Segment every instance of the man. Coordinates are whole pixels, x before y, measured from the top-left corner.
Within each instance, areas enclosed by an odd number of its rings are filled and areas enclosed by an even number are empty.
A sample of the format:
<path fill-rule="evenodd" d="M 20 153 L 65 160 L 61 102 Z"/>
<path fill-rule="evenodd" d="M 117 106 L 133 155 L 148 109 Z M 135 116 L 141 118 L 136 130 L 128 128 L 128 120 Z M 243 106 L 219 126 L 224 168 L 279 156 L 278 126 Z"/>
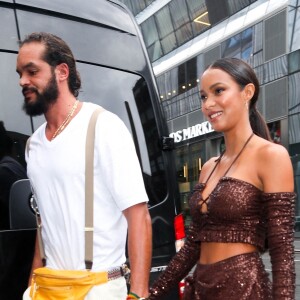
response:
<path fill-rule="evenodd" d="M 43 32 L 30 34 L 21 42 L 17 62 L 17 71 L 20 76 L 20 84 L 24 98 L 24 109 L 28 115 L 33 116 L 44 114 L 46 121 L 31 137 L 28 151 L 26 155 L 28 175 L 37 199 L 43 227 L 42 236 L 45 249 L 47 267 L 60 270 L 85 270 L 84 255 L 84 229 L 85 177 L 85 144 L 88 122 L 97 105 L 85 102 L 81 102 L 76 99 L 81 83 L 72 52 L 66 43 L 57 36 Z M 125 248 L 127 229 L 128 227 L 128 249 L 131 272 L 131 293 L 142 299 L 148 296 L 148 285 L 152 244 L 151 221 L 147 206 L 147 198 L 140 168 L 133 143 L 129 132 L 123 122 L 114 114 L 104 110 L 98 117 L 96 125 L 94 171 L 94 253 L 92 272 L 108 271 L 120 267 L 125 261 Z M 127 291 L 124 276 L 103 284 L 94 286 L 86 296 L 86 300 L 97 299 L 126 299 Z M 37 245 L 32 270 L 42 265 Z"/>

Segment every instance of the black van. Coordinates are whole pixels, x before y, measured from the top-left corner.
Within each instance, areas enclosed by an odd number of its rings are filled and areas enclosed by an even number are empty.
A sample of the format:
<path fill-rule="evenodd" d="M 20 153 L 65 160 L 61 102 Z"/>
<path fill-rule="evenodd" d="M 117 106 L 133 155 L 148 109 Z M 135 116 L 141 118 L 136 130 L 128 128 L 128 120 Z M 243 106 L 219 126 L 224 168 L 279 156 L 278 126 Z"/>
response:
<path fill-rule="evenodd" d="M 15 158 L 25 166 L 24 153 L 26 140 L 44 121 L 43 117 L 29 118 L 22 110 L 23 99 L 18 83 L 18 76 L 15 70 L 18 47 L 18 40 L 23 39 L 26 34 L 36 31 L 46 31 L 58 35 L 69 44 L 76 58 L 83 85 L 78 99 L 96 103 L 117 114 L 125 123 L 132 134 L 143 172 L 147 192 L 150 200 L 149 205 L 153 227 L 153 255 L 151 281 L 155 278 L 175 253 L 174 217 L 180 212 L 180 204 L 173 160 L 172 143 L 161 109 L 155 81 L 141 35 L 133 17 L 123 4 L 116 1 L 96 0 L 83 1 L 79 0 L 53 0 L 49 1 L 35 0 L 0 0 L 0 91 L 0 117 L 14 142 Z M 20 293 L 26 286 L 31 263 L 36 229 L 32 229 L 11 229 L 0 232 L 0 299 L 13 300 L 21 299 Z M 175 290 L 169 299 L 178 299 L 178 294 Z M 8 279 L 9 269 L 13 271 Z M 13 277 L 19 272 L 21 277 Z"/>

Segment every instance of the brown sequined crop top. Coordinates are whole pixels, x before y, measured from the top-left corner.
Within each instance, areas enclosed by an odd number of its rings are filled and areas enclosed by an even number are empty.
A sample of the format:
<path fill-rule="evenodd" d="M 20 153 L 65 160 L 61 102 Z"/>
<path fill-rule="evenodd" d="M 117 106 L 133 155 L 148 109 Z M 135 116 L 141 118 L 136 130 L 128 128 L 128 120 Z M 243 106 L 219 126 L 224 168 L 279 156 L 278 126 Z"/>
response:
<path fill-rule="evenodd" d="M 233 242 L 246 243 L 254 245 L 261 251 L 265 250 L 266 236 L 268 240 L 269 253 L 271 258 L 273 278 L 273 299 L 294 299 L 295 283 L 294 246 L 293 248 L 294 234 L 294 214 L 296 194 L 287 192 L 283 193 L 265 193 L 261 191 L 253 185 L 244 181 L 230 177 L 222 177 L 210 195 L 207 204 L 207 213 L 201 213 L 199 203 L 203 202 L 201 194 L 206 184 L 197 184 L 190 198 L 190 203 L 192 219 L 197 231 L 193 233 L 195 242 Z"/>
<path fill-rule="evenodd" d="M 272 292 L 274 300 L 295 300 L 295 286 L 294 239 L 295 193 L 290 192 L 272 193 L 264 193 L 249 183 L 230 177 L 223 177 L 210 195 L 210 199 L 208 203 L 208 213 L 204 214 L 199 211 L 199 201 L 204 184 L 197 184 L 190 199 L 192 222 L 189 228 L 185 244 L 173 258 L 164 272 L 154 283 L 150 290 L 150 300 L 159 300 L 173 287 L 186 276 L 199 259 L 201 248 L 201 241 L 238 242 L 243 242 L 256 245 L 261 252 L 264 248 L 265 234 L 268 239 L 268 245 L 272 266 Z"/>
<path fill-rule="evenodd" d="M 205 187 L 204 183 L 196 185 L 190 198 L 189 202 L 193 221 L 198 224 L 201 228 L 196 237 L 196 241 L 205 242 L 237 242 L 253 244 L 258 247 L 260 251 L 264 250 L 266 227 L 265 211 L 262 207 L 262 193 L 258 188 L 251 184 L 241 180 L 229 177 L 222 177 L 210 195 L 207 204 L 207 213 L 201 213 L 202 192 Z"/>
<path fill-rule="evenodd" d="M 219 181 L 209 196 L 204 200 L 202 196 L 202 192 L 205 188 L 207 183 L 213 174 L 220 162 L 224 153 L 215 161 L 216 163 L 213 169 L 209 175 L 205 183 L 198 184 L 194 189 L 189 201 L 192 218 L 195 223 L 199 223 L 201 229 L 196 237 L 196 241 L 203 242 L 236 242 L 253 244 L 258 247 L 260 251 L 264 251 L 266 224 L 264 216 L 266 214 L 262 208 L 261 191 L 253 185 L 244 181 L 234 178 L 226 176 L 233 165 L 237 160 L 253 136 L 253 132 L 245 143 L 240 151 L 227 169 L 224 175 Z M 201 210 L 204 203 L 207 205 L 207 212 L 202 214 Z"/>
<path fill-rule="evenodd" d="M 155 281 L 150 290 L 150 300 L 160 299 L 176 284 L 187 275 L 191 269 L 200 258 L 201 242 L 227 242 L 248 243 L 256 246 L 260 251 L 264 251 L 265 239 L 267 237 L 272 266 L 272 292 L 274 300 L 292 300 L 295 296 L 295 283 L 294 244 L 294 226 L 296 194 L 291 192 L 265 193 L 253 185 L 242 180 L 226 176 L 227 172 L 236 160 L 236 158 L 213 190 L 208 198 L 202 199 L 202 193 L 207 183 L 199 183 L 195 186 L 189 200 L 191 210 L 192 222 L 189 228 L 185 244 L 170 262 L 167 268 L 159 278 Z M 207 203 L 207 213 L 200 212 L 202 203 Z M 214 171 L 221 158 L 220 157 L 206 182 L 207 182 Z M 252 136 L 250 137 L 239 154 L 240 154 Z"/>

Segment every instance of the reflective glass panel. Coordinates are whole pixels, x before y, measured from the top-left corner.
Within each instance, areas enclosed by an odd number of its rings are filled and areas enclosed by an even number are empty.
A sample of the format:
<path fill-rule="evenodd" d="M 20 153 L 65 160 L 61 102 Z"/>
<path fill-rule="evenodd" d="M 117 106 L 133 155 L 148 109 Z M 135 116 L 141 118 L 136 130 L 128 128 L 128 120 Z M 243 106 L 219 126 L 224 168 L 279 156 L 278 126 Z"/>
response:
<path fill-rule="evenodd" d="M 187 76 L 186 74 L 187 80 L 187 89 L 190 89 L 196 86 L 197 84 L 197 57 L 194 57 L 186 62 L 186 68 Z"/>
<path fill-rule="evenodd" d="M 169 6 L 165 6 L 165 7 L 158 11 L 155 15 L 156 23 L 157 23 L 158 31 L 160 38 L 164 38 L 165 37 L 169 34 L 174 31 L 174 29 L 171 18 L 170 13 Z"/>
<path fill-rule="evenodd" d="M 205 5 L 205 0 L 200 0 L 196 1 L 192 0 L 186 0 L 186 1 L 189 11 L 191 19 L 193 20 L 198 17 L 206 11 L 207 11 L 206 4 Z"/>
<path fill-rule="evenodd" d="M 262 65 L 264 60 L 263 59 L 263 51 L 260 51 L 256 53 L 253 56 L 253 61 L 252 59 L 253 67 L 256 67 Z"/>
<path fill-rule="evenodd" d="M 300 49 L 296 51 L 289 54 L 288 57 L 288 70 L 289 74 L 296 72 L 300 70 Z"/>
<path fill-rule="evenodd" d="M 264 83 L 264 68 L 261 64 L 261 66 L 255 67 L 254 70 L 258 79 L 261 85 L 262 84 Z"/>
<path fill-rule="evenodd" d="M 78 0 L 65 1 L 57 0 L 46 1 L 36 0 L 16 0 L 15 2 L 22 4 L 47 10 L 59 13 L 64 13 L 68 15 L 78 17 L 96 22 L 102 21 L 100 22 L 107 25 L 113 27 L 120 28 L 129 32 L 135 34 L 135 28 L 132 22 L 130 17 L 124 9 L 120 9 L 120 6 L 116 5 L 111 5 L 110 1 L 89 0 L 87 5 L 86 1 Z"/>
<path fill-rule="evenodd" d="M 156 0 L 119 0 L 122 2 L 128 7 L 131 12 L 135 15 L 139 14 L 140 12 L 153 2 Z"/>
<path fill-rule="evenodd" d="M 221 44 L 221 53 L 222 57 L 232 57 L 241 58 L 241 35 L 240 33 L 228 39 Z"/>
<path fill-rule="evenodd" d="M 36 31 L 37 25 L 40 31 L 50 32 L 59 36 L 67 42 L 72 50 L 77 60 L 87 61 L 132 70 L 138 70 L 144 67 L 144 58 L 139 41 L 135 36 L 106 28 L 55 17 L 18 10 L 17 13 L 19 21 L 21 38 L 23 39 L 26 34 Z M 99 49 L 97 52 L 93 49 Z M 69 34 L 74 32 L 77 34 Z M 134 61 L 131 57 L 135 57 Z"/>
<path fill-rule="evenodd" d="M 205 2 L 205 0 L 193 1 L 195 0 L 186 0 L 191 20 L 192 20 L 192 25 L 193 31 L 195 36 L 202 32 L 203 31 L 207 30 L 210 26 L 209 16 Z M 197 22 L 195 20 L 196 18 Z"/>
<path fill-rule="evenodd" d="M 176 38 L 174 33 L 173 32 L 161 40 L 161 43 L 164 54 L 166 54 L 170 52 L 176 48 L 177 46 Z"/>
<path fill-rule="evenodd" d="M 289 76 L 289 96 L 288 111 L 289 115 L 297 113 L 300 113 L 300 100 L 299 102 L 300 96 L 300 84 L 299 86 L 300 78 L 300 74 L 299 72 Z"/>
<path fill-rule="evenodd" d="M 253 45 L 252 38 L 253 34 L 252 29 L 251 27 L 242 32 L 241 51 L 241 58 L 246 61 L 249 61 L 252 56 L 253 52 Z"/>
<path fill-rule="evenodd" d="M 0 49 L 13 50 L 18 50 L 18 37 L 14 13 L 12 9 L 11 9 L 0 7 L 0 29 L 1 27 L 0 34 Z"/>
<path fill-rule="evenodd" d="M 188 16 L 187 6 L 185 2 L 186 1 L 178 0 L 172 0 L 169 5 L 170 9 L 170 13 L 173 20 L 174 28 L 175 30 L 186 24 L 190 22 L 189 15 Z"/>
<path fill-rule="evenodd" d="M 152 44 L 158 40 L 158 34 L 156 26 L 153 15 L 152 17 L 149 18 L 141 24 L 141 28 L 144 39 L 145 44 L 147 47 Z"/>
<path fill-rule="evenodd" d="M 177 39 L 178 45 L 180 45 L 189 40 L 193 38 L 192 31 L 191 22 L 188 13 L 187 6 L 185 2 L 186 1 L 178 0 L 174 0 L 169 3 L 170 8 L 170 11 L 174 26 L 175 32 Z"/>
<path fill-rule="evenodd" d="M 186 23 L 188 24 L 184 25 L 177 30 L 175 32 L 176 38 L 178 45 L 179 46 L 192 39 L 192 32 L 190 23 Z"/>
<path fill-rule="evenodd" d="M 253 49 L 254 53 L 255 53 L 262 50 L 263 46 L 263 34 L 262 21 L 254 26 L 253 27 Z"/>
<path fill-rule="evenodd" d="M 250 4 L 249 1 L 250 0 L 226 0 L 228 7 L 228 9 L 231 16 L 237 12 Z"/>
<path fill-rule="evenodd" d="M 283 56 L 264 64 L 264 83 L 267 83 L 274 80 L 278 79 L 287 75 L 287 56 Z"/>
<path fill-rule="evenodd" d="M 119 0 L 124 3 L 134 15 L 136 15 L 143 10 L 146 6 L 145 0 L 138 0 L 140 1 L 132 0 Z"/>
<path fill-rule="evenodd" d="M 24 101 L 23 96 L 21 92 L 21 87 L 19 87 L 19 77 L 16 71 L 16 54 L 13 54 L 0 52 L 0 91 L 1 89 L 0 98 L 0 120 L 4 121 L 5 127 L 9 131 L 26 135 L 31 135 L 32 133 L 30 119 L 25 113 L 22 109 L 23 101 Z"/>
<path fill-rule="evenodd" d="M 163 53 L 162 52 L 161 44 L 160 41 L 157 40 L 156 42 L 147 48 L 149 59 L 153 62 L 161 57 Z"/>
<path fill-rule="evenodd" d="M 288 31 L 290 35 L 289 41 L 290 39 L 290 51 L 294 51 L 300 48 L 300 10 L 299 8 L 295 10 L 292 10 L 289 14 L 288 23 L 289 29 Z"/>
<path fill-rule="evenodd" d="M 168 99 L 173 97 L 178 94 L 178 68 L 176 67 L 167 72 L 166 73 L 165 80 L 166 94 L 166 98 Z"/>
<path fill-rule="evenodd" d="M 160 100 L 163 101 L 166 99 L 166 95 L 165 82 L 165 77 L 166 73 L 165 73 L 161 75 L 156 77 L 156 81 L 160 97 Z"/>
<path fill-rule="evenodd" d="M 300 114 L 296 114 L 296 115 L 289 116 L 289 143 L 292 144 L 300 143 L 300 129 L 299 131 L 300 125 Z M 299 185 L 298 189 L 300 187 Z M 300 192 L 300 189 L 299 190 Z"/>

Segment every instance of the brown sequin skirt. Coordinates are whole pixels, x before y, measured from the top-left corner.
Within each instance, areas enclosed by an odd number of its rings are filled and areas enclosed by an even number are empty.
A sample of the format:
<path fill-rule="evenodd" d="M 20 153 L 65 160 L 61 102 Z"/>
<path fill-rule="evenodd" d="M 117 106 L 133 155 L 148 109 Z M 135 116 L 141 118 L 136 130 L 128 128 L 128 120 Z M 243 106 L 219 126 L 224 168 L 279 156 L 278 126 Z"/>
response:
<path fill-rule="evenodd" d="M 238 255 L 213 264 L 204 265 L 202 264 L 197 264 L 192 280 L 194 287 L 193 291 L 188 295 L 186 293 L 184 299 L 191 300 L 247 300 L 272 300 L 272 296 L 271 283 L 259 253 L 250 253 Z M 186 287 L 187 291 L 190 287 Z"/>

